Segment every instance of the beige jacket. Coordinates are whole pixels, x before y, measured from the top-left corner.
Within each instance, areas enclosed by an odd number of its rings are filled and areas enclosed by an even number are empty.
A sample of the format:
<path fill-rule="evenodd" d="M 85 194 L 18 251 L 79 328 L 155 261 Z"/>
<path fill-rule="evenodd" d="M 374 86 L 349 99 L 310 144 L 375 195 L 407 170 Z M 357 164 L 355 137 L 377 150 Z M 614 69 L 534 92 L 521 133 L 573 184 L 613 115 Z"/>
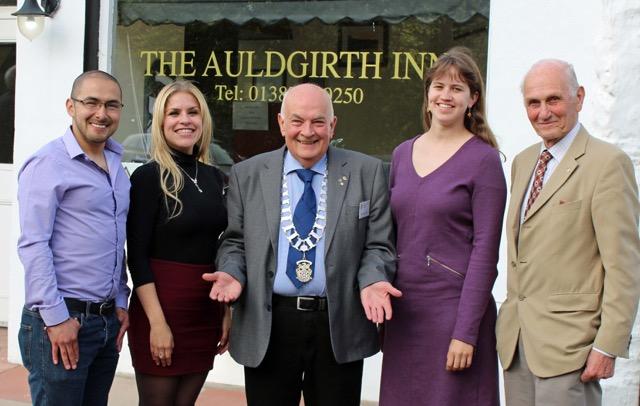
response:
<path fill-rule="evenodd" d="M 629 157 L 616 147 L 595 138 L 582 128 L 525 218 L 520 225 L 520 209 L 540 151 L 540 144 L 533 145 L 515 157 L 512 167 L 511 197 L 507 220 L 508 261 L 507 298 L 500 310 L 497 326 L 497 344 L 501 363 L 506 370 L 511 366 L 520 333 L 530 370 L 538 377 L 555 376 L 583 368 L 592 346 L 619 357 L 627 357 L 631 330 L 636 313 L 640 291 L 640 242 L 638 228 L 639 202 L 633 165 Z"/>

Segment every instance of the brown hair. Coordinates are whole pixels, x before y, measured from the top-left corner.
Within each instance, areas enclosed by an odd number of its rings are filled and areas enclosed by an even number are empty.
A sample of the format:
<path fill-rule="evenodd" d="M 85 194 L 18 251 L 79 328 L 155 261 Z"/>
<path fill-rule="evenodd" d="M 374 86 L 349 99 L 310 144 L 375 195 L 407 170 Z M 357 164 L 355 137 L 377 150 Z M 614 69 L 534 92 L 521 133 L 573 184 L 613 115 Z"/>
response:
<path fill-rule="evenodd" d="M 477 94 L 477 100 L 471 109 L 471 117 L 464 115 L 464 125 L 466 129 L 493 147 L 497 149 L 498 147 L 497 141 L 486 120 L 485 105 L 485 93 L 484 84 L 481 73 L 468 48 L 464 47 L 454 47 L 440 56 L 436 62 L 426 72 L 424 76 L 423 124 L 425 132 L 431 128 L 431 113 L 429 112 L 428 97 L 428 92 L 431 84 L 434 79 L 444 75 L 448 75 L 452 68 L 460 79 L 470 88 L 471 95 Z"/>

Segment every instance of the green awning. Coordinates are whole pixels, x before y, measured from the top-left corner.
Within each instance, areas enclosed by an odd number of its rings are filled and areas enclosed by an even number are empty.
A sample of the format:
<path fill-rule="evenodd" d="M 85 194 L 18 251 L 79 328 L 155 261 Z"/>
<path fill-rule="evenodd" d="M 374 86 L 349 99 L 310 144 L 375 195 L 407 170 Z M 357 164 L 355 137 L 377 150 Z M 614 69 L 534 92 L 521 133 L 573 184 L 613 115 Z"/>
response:
<path fill-rule="evenodd" d="M 142 21 L 150 25 L 154 25 L 168 23 L 182 25 L 194 22 L 213 23 L 223 20 L 228 20 L 236 24 L 243 24 L 250 21 L 256 21 L 267 24 L 272 24 L 282 20 L 287 20 L 301 25 L 317 18 L 327 24 L 333 24 L 344 20 L 358 23 L 373 20 L 381 20 L 391 23 L 398 23 L 410 17 L 414 17 L 423 22 L 428 23 L 442 16 L 447 16 L 457 22 L 463 22 L 478 14 L 489 18 L 489 0 L 327 0 L 305 1 L 280 1 L 202 0 L 198 1 L 158 0 L 153 1 L 135 0 L 118 0 L 119 24 L 129 25 L 137 21 Z"/>

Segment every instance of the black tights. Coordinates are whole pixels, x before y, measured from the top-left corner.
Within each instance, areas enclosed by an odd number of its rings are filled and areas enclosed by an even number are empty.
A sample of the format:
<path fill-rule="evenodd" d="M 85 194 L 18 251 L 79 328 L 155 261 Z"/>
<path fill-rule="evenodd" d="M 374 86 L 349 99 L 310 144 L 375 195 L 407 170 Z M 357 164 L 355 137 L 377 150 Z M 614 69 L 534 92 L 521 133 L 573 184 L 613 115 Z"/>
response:
<path fill-rule="evenodd" d="M 140 406 L 193 406 L 207 377 L 207 372 L 174 376 L 158 376 L 136 373 L 136 380 Z"/>

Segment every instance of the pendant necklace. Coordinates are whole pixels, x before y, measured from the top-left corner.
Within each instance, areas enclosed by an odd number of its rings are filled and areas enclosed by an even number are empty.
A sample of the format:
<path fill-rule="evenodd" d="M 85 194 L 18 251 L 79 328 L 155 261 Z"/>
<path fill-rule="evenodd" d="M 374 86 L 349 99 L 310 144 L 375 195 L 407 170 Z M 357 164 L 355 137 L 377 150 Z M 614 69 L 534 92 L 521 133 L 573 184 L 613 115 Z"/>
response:
<path fill-rule="evenodd" d="M 325 171 L 321 186 L 320 197 L 318 201 L 315 219 L 312 229 L 305 238 L 299 235 L 293 222 L 293 217 L 291 208 L 291 204 L 286 175 L 284 173 L 282 185 L 281 225 L 283 231 L 290 245 L 298 251 L 302 252 L 302 259 L 296 262 L 296 279 L 303 283 L 309 282 L 312 278 L 312 262 L 306 258 L 306 253 L 310 250 L 314 248 L 323 236 L 326 224 L 326 207 L 327 185 L 327 174 Z"/>
<path fill-rule="evenodd" d="M 191 177 L 182 167 L 178 165 L 178 166 L 187 177 L 189 179 L 190 179 L 197 189 L 199 193 L 203 193 L 203 191 L 198 184 L 198 178 L 197 180 L 198 174 L 198 161 L 196 161 L 196 164 L 195 177 Z"/>

